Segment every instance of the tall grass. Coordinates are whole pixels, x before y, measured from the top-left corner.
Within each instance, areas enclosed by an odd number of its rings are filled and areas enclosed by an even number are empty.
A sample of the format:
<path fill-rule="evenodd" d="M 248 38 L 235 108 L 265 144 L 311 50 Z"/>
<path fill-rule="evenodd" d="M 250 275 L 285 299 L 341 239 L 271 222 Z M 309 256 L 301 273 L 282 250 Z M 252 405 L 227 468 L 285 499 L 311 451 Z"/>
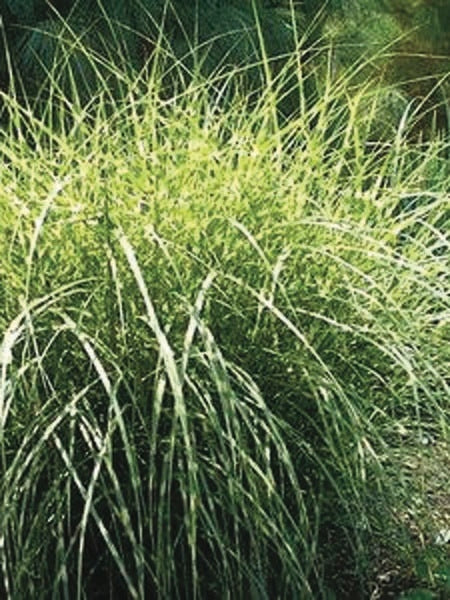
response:
<path fill-rule="evenodd" d="M 321 97 L 285 123 L 278 118 L 279 96 L 287 92 L 281 75 L 270 82 L 251 106 L 237 85 L 224 103 L 225 80 L 192 76 L 185 89 L 168 98 L 160 92 L 165 80 L 162 68 L 129 78 L 102 59 L 102 72 L 112 72 L 122 93 L 111 96 L 107 79 L 87 105 L 54 84 L 51 103 L 38 115 L 10 95 L 2 95 L 6 125 L 0 132 L 0 250 L 1 304 L 0 447 L 1 463 L 0 550 L 2 594 L 8 598 L 366 598 L 393 564 L 407 581 L 438 587 L 448 566 L 441 547 L 433 544 L 448 511 L 439 492 L 449 433 L 449 140 L 437 138 L 422 146 L 407 142 L 412 117 L 405 109 L 381 145 L 372 137 L 382 104 L 382 91 L 350 90 L 344 81 L 326 80 Z M 430 511 L 416 509 L 431 488 Z M 302 94 L 302 68 L 297 63 L 298 93 Z"/>

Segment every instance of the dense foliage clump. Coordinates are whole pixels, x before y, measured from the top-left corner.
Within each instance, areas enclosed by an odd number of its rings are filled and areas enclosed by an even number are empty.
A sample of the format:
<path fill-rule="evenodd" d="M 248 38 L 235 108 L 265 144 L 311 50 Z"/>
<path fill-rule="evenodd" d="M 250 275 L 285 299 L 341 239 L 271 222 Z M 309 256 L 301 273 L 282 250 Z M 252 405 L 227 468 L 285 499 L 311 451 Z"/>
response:
<path fill-rule="evenodd" d="M 3 23 L 0 108 L 0 598 L 146 599 L 315 600 L 448 596 L 450 587 L 449 538 L 450 291 L 449 139 L 445 135 L 448 9 L 445 1 L 286 2 L 147 0 L 128 2 L 85 0 L 66 2 L 0 0 Z"/>

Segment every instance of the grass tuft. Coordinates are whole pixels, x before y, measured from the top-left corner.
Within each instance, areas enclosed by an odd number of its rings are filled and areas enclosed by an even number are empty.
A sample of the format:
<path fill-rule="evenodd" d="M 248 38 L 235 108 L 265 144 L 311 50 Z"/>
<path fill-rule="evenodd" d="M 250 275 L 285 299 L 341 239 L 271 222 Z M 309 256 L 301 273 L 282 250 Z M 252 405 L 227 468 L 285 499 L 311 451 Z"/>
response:
<path fill-rule="evenodd" d="M 0 531 L 1 593 L 7 598 L 245 598 L 354 598 L 421 587 L 445 593 L 448 562 L 441 542 L 448 528 L 449 499 L 442 476 L 448 461 L 449 425 L 449 142 L 444 136 L 413 144 L 407 132 L 414 127 L 414 110 L 405 106 L 388 126 L 378 119 L 386 93 L 363 85 L 356 91 L 350 80 L 326 80 L 322 95 L 286 120 L 282 111 L 287 79 L 266 74 L 267 86 L 256 99 L 217 73 L 205 78 L 193 71 L 182 89 L 165 95 L 163 63 L 142 74 L 112 71 L 121 93 L 111 94 L 107 76 L 87 105 L 54 83 L 51 103 L 40 112 L 3 93 L 5 125 L 0 131 L 0 334 Z M 303 72 L 295 70 L 301 93 Z"/>

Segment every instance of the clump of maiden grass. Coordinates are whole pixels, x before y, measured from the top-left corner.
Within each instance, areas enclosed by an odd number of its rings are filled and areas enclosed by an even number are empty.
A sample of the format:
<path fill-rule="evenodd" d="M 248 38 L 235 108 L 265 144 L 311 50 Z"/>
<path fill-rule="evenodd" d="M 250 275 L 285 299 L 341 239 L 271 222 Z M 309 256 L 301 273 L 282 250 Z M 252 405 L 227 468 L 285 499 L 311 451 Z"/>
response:
<path fill-rule="evenodd" d="M 420 576 L 414 570 L 420 552 L 404 518 L 413 478 L 406 460 L 416 441 L 430 435 L 441 446 L 448 440 L 449 382 L 449 196 L 448 142 L 437 139 L 421 147 L 407 142 L 408 114 L 404 111 L 391 137 L 374 147 L 365 117 L 376 114 L 377 96 L 370 92 L 347 93 L 344 82 L 328 86 L 315 104 L 283 124 L 277 117 L 278 95 L 287 92 L 281 79 L 271 81 L 249 110 L 248 97 L 236 87 L 224 103 L 225 80 L 192 78 L 184 91 L 165 97 L 157 68 L 140 78 L 121 74 L 122 88 L 117 100 L 104 86 L 88 105 L 68 99 L 61 89 L 54 89 L 52 106 L 38 116 L 10 96 L 2 96 L 8 123 L 0 132 L 0 278 L 1 375 L 0 382 L 0 552 L 2 593 L 8 598 L 84 598 L 99 595 L 136 598 L 304 598 L 367 597 L 389 559 L 409 582 Z M 443 564 L 431 542 L 441 525 L 417 511 L 415 524 L 432 555 L 425 585 L 440 585 L 436 574 Z"/>

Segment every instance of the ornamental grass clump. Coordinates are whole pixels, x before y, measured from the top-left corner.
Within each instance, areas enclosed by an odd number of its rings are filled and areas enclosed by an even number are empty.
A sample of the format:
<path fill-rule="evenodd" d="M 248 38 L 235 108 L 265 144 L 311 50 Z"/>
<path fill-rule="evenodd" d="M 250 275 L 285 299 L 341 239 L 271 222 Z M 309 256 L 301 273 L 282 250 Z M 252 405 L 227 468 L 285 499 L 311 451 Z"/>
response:
<path fill-rule="evenodd" d="M 164 91 L 167 74 L 161 67 L 133 76 L 103 59 L 98 88 L 87 105 L 52 78 L 52 101 L 36 112 L 11 93 L 2 95 L 5 125 L 0 131 L 0 413 L 0 586 L 3 597 L 122 598 L 365 598 L 375 590 L 397 594 L 415 587 L 445 592 L 446 547 L 434 541 L 444 539 L 448 501 L 442 490 L 449 436 L 449 141 L 438 136 L 420 145 L 409 140 L 415 117 L 404 109 L 379 144 L 373 138 L 380 95 L 369 86 L 354 91 L 351 80 L 329 73 L 322 83 L 323 93 L 290 119 L 281 119 L 278 108 L 286 91 L 284 78 L 268 79 L 256 100 L 244 86 L 227 87 L 222 74 L 191 73 L 184 87 L 167 96 Z M 302 93 L 302 64 L 292 62 L 299 89 Z M 120 83 L 118 95 L 111 93 L 109 73 Z"/>

